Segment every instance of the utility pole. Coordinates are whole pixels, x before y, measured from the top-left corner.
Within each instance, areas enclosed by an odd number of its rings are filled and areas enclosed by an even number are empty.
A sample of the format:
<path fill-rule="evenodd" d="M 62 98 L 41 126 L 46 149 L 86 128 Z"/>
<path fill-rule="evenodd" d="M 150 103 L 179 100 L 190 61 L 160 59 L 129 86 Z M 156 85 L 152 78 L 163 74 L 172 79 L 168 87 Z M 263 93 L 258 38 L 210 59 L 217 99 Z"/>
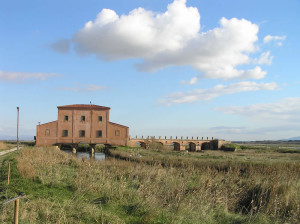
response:
<path fill-rule="evenodd" d="M 17 107 L 17 151 L 19 154 L 19 107 Z"/>

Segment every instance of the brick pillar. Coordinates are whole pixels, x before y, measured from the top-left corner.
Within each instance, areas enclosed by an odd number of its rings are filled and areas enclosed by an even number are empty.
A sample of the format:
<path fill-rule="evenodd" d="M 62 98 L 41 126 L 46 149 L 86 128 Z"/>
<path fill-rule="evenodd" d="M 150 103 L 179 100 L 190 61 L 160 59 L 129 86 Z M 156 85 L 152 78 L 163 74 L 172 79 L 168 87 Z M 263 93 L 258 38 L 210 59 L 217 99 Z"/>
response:
<path fill-rule="evenodd" d="M 186 150 L 186 149 L 185 145 L 181 145 L 180 143 L 180 151 L 182 151 Z"/>
<path fill-rule="evenodd" d="M 90 156 L 91 158 L 95 156 L 95 151 L 96 145 L 95 144 L 91 144 L 93 145 L 90 145 L 91 147 L 90 155 L 91 154 Z"/>

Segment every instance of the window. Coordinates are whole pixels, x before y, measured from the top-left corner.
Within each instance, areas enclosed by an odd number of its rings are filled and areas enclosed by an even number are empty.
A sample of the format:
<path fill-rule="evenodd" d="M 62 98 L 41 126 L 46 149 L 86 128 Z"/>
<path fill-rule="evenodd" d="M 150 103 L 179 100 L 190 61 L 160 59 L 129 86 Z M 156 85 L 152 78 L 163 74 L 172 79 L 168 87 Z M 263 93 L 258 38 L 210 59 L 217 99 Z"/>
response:
<path fill-rule="evenodd" d="M 85 116 L 81 116 L 81 121 L 84 122 L 85 120 Z"/>
<path fill-rule="evenodd" d="M 68 121 L 68 116 L 66 114 L 64 117 L 64 121 Z"/>
<path fill-rule="evenodd" d="M 96 132 L 96 136 L 97 138 L 101 138 L 102 136 L 102 130 L 97 130 Z"/>
<path fill-rule="evenodd" d="M 120 136 L 120 130 L 115 130 L 115 136 Z"/>
<path fill-rule="evenodd" d="M 85 137 L 85 130 L 80 130 L 79 133 L 79 137 Z"/>
<path fill-rule="evenodd" d="M 98 116 L 98 122 L 102 122 L 102 116 Z"/>
<path fill-rule="evenodd" d="M 68 137 L 68 130 L 63 130 L 62 133 L 62 137 Z"/>
<path fill-rule="evenodd" d="M 45 135 L 48 136 L 50 136 L 50 129 L 46 129 L 45 131 Z"/>

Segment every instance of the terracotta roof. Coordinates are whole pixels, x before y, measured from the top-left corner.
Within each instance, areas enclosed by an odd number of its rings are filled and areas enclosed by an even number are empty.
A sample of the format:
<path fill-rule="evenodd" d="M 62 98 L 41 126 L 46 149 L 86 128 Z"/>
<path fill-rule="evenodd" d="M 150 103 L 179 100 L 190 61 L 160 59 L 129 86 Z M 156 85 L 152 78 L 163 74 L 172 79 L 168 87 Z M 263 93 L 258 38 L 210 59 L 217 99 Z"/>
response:
<path fill-rule="evenodd" d="M 49 125 L 51 123 L 57 122 L 57 120 L 55 121 L 49 122 L 41 124 L 37 124 L 40 125 Z"/>
<path fill-rule="evenodd" d="M 96 110 L 110 110 L 110 107 L 98 106 L 99 105 L 89 104 L 73 104 L 73 105 L 57 106 L 58 109 L 76 109 L 87 110 L 91 109 Z"/>
<path fill-rule="evenodd" d="M 109 123 L 113 125 L 129 128 L 128 127 L 128 126 L 121 125 L 116 123 L 110 122 Z"/>

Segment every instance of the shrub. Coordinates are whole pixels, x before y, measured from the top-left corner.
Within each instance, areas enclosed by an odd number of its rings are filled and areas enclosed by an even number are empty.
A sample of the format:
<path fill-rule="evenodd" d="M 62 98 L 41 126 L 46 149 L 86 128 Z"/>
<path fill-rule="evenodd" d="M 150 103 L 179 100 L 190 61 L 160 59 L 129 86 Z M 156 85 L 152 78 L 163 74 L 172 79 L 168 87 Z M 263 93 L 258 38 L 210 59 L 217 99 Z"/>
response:
<path fill-rule="evenodd" d="M 226 144 L 222 145 L 221 149 L 225 151 L 238 151 L 236 150 L 240 149 L 242 148 L 240 146 L 236 144 L 230 143 L 231 144 Z"/>

